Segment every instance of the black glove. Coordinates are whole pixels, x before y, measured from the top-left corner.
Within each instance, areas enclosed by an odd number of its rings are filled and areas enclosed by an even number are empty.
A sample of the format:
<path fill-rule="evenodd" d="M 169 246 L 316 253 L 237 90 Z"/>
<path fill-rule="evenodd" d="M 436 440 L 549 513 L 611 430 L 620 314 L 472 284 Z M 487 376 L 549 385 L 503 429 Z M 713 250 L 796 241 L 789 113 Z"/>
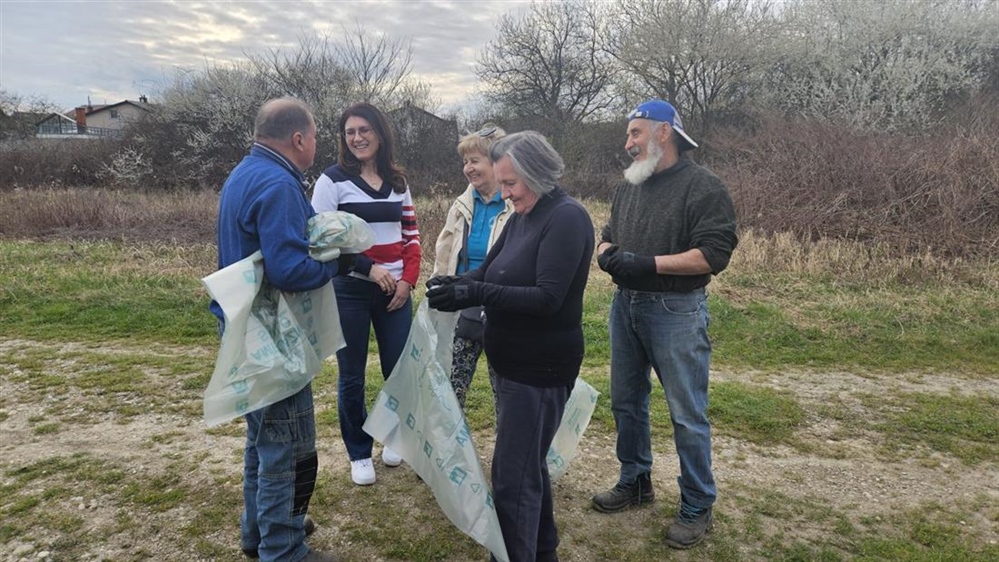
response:
<path fill-rule="evenodd" d="M 598 255 L 597 262 L 600 269 L 613 275 L 615 273 L 609 269 L 612 256 L 619 250 L 619 246 L 615 244 L 608 247 L 605 251 Z"/>
<path fill-rule="evenodd" d="M 654 256 L 637 255 L 631 252 L 618 253 L 611 257 L 610 266 L 613 270 L 612 275 L 627 279 L 635 279 L 654 276 L 658 273 Z"/>
<path fill-rule="evenodd" d="M 431 289 L 438 286 L 444 286 L 452 284 L 463 278 L 457 275 L 437 275 L 439 276 L 434 276 L 427 280 L 425 284 L 428 289 Z"/>
<path fill-rule="evenodd" d="M 337 259 L 337 265 L 338 267 L 337 276 L 347 275 L 353 271 L 357 260 L 357 254 L 341 254 Z"/>
<path fill-rule="evenodd" d="M 458 281 L 445 285 L 431 288 L 427 293 L 428 304 L 431 308 L 442 311 L 451 312 L 467 308 L 481 304 L 482 283 L 459 277 Z"/>

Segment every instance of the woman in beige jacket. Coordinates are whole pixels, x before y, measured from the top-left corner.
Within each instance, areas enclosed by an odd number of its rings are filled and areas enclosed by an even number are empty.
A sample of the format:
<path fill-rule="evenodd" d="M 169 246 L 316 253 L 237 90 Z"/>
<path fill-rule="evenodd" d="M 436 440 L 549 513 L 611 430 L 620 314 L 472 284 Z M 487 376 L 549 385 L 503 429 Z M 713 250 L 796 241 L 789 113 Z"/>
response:
<path fill-rule="evenodd" d="M 463 172 L 471 184 L 453 203 L 449 209 L 445 224 L 436 241 L 434 276 L 462 275 L 479 267 L 513 212 L 513 205 L 501 196 L 498 184 L 494 178 L 488 151 L 490 146 L 505 135 L 503 129 L 487 124 L 481 131 L 462 136 L 457 149 L 463 160 Z M 481 306 L 461 311 L 454 338 L 451 382 L 459 402 L 464 409 L 466 396 L 483 349 L 483 314 Z M 432 277 L 428 285 L 435 284 Z"/>

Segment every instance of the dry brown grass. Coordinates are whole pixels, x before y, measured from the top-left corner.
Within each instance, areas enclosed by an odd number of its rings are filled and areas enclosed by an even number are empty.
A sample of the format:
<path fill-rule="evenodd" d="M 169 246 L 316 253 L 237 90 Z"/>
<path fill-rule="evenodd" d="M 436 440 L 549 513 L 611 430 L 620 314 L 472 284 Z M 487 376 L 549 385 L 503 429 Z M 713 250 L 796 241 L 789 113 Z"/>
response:
<path fill-rule="evenodd" d="M 0 237 L 22 239 L 40 239 L 118 240 L 132 242 L 145 242 L 154 241 L 178 244 L 214 243 L 218 196 L 212 191 L 185 191 L 145 193 L 96 189 L 48 188 L 33 188 L 0 192 Z"/>
<path fill-rule="evenodd" d="M 10 239 L 114 241 L 132 244 L 165 244 L 179 246 L 214 245 L 218 195 L 210 191 L 143 193 L 103 190 L 51 188 L 0 192 L 0 237 Z M 791 233 L 766 234 L 748 229 L 741 232 L 739 245 L 729 269 L 742 275 L 764 276 L 778 272 L 813 277 L 828 277 L 842 283 L 863 283 L 868 286 L 885 286 L 926 282 L 963 283 L 992 288 L 999 286 L 999 262 L 990 257 L 968 258 L 942 256 L 928 248 L 901 254 L 893 244 L 822 238 L 810 240 Z M 444 223 L 452 198 L 448 195 L 416 198 L 416 205 L 423 246 L 421 278 L 427 279 L 432 271 L 436 238 Z M 598 236 L 609 215 L 609 204 L 600 200 L 589 199 L 582 201 L 590 212 Z M 714 286 L 722 290 L 727 276 L 720 276 Z M 199 271 L 214 264 L 197 264 Z"/>

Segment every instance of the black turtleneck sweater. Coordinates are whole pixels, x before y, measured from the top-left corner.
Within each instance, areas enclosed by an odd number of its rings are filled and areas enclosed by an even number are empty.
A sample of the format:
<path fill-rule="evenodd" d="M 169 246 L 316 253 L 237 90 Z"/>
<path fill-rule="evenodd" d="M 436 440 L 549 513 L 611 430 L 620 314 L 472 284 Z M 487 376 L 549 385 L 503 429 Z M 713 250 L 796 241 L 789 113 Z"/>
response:
<path fill-rule="evenodd" d="M 585 352 L 581 324 L 584 292 L 594 245 L 594 228 L 585 208 L 558 187 L 553 192 L 541 197 L 530 212 L 512 216 L 480 268 L 467 273 L 468 278 L 483 282 L 482 294 L 486 317 L 484 347 L 490 364 L 498 375 L 525 384 L 541 387 L 572 386 L 577 376 Z"/>
<path fill-rule="evenodd" d="M 696 275 L 671 275 L 653 274 L 641 279 L 613 279 L 620 287 L 639 291 L 660 292 L 689 292 L 709 284 L 711 274 L 717 274 L 727 267 L 732 252 L 737 245 L 736 218 L 731 198 L 721 180 L 710 171 L 684 156 L 677 163 L 667 169 L 655 174 L 638 186 L 626 183 L 619 186 L 614 193 L 609 221 L 602 231 L 601 241 L 619 245 L 620 251 L 649 256 L 678 254 L 696 248 L 702 252 L 712 269 L 710 274 Z"/>

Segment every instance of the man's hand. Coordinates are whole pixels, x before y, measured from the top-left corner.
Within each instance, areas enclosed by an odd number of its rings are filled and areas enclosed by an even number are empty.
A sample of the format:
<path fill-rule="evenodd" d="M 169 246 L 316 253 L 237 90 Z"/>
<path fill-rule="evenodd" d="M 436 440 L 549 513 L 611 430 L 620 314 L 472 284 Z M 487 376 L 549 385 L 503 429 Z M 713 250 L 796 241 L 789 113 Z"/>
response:
<path fill-rule="evenodd" d="M 427 291 L 428 306 L 437 310 L 451 312 L 482 304 L 481 301 L 482 283 L 463 278 L 455 282 L 441 286 L 436 286 Z"/>
<path fill-rule="evenodd" d="M 341 254 L 337 259 L 338 270 L 336 275 L 340 276 L 347 275 L 352 272 L 356 263 L 357 254 Z"/>
<path fill-rule="evenodd" d="M 431 289 L 438 286 L 444 286 L 452 284 L 460 280 L 463 277 L 456 275 L 437 275 L 439 276 L 434 276 L 427 280 L 425 284 L 428 289 Z"/>
<path fill-rule="evenodd" d="M 654 256 L 637 255 L 631 252 L 620 252 L 611 257 L 611 266 L 613 269 L 613 275 L 626 279 L 636 279 L 654 276 L 658 273 L 655 258 Z"/>
<path fill-rule="evenodd" d="M 600 269 L 614 276 L 614 272 L 610 268 L 611 259 L 614 255 L 619 250 L 619 246 L 615 244 L 616 245 L 611 245 L 600 254 L 597 256 L 597 262 Z"/>

